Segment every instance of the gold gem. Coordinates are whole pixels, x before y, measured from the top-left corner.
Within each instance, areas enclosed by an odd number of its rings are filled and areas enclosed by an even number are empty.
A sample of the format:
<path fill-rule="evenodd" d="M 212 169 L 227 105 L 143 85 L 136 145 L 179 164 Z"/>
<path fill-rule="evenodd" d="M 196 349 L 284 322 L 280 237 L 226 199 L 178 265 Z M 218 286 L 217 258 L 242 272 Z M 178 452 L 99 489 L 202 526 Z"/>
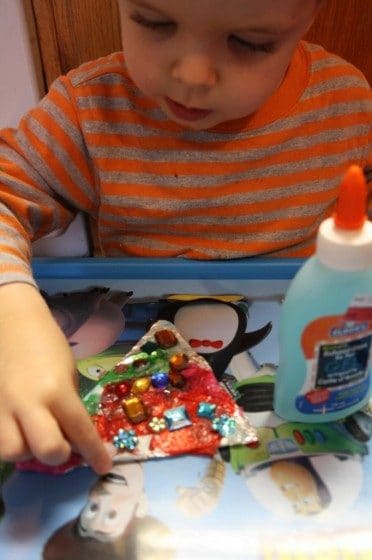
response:
<path fill-rule="evenodd" d="M 137 379 L 136 379 L 133 384 L 131 389 L 133 393 L 138 394 L 146 392 L 149 388 L 151 384 L 150 378 L 146 377 L 142 377 Z"/>
<path fill-rule="evenodd" d="M 140 398 L 134 396 L 123 400 L 122 404 L 124 411 L 129 419 L 134 423 L 138 423 L 142 421 L 147 418 L 147 413 L 144 404 Z"/>

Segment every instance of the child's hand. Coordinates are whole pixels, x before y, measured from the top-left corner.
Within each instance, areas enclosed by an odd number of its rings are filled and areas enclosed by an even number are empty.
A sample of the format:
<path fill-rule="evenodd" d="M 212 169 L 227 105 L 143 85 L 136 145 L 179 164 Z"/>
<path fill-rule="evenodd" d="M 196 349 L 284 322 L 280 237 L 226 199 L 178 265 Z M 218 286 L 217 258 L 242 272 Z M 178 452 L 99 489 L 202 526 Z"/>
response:
<path fill-rule="evenodd" d="M 76 376 L 74 359 L 69 346 L 63 334 L 52 317 L 44 301 L 36 289 L 30 285 L 21 283 L 0 286 L 0 457 L 9 461 L 19 461 L 35 457 L 42 462 L 51 465 L 57 465 L 67 461 L 72 450 L 78 451 L 99 475 L 105 473 L 111 468 L 111 460 L 78 396 L 75 385 Z"/>

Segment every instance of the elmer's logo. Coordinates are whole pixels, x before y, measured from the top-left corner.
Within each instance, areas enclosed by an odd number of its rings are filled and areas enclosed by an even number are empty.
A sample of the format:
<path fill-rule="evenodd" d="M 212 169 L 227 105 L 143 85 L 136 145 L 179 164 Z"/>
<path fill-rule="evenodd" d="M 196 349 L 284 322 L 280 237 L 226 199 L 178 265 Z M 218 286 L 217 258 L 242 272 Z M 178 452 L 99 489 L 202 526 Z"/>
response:
<path fill-rule="evenodd" d="M 346 336 L 357 334 L 367 330 L 368 328 L 368 321 L 363 323 L 346 323 L 340 327 L 336 327 L 332 329 L 330 333 L 331 337 L 335 337 Z"/>
<path fill-rule="evenodd" d="M 320 343 L 324 344 L 328 341 L 332 344 L 337 338 L 339 342 L 350 340 L 357 337 L 362 333 L 369 333 L 372 329 L 372 321 L 355 322 L 347 320 L 344 316 L 329 316 L 319 317 L 307 325 L 302 333 L 301 342 L 305 358 L 309 360 L 314 358 L 316 349 Z"/>

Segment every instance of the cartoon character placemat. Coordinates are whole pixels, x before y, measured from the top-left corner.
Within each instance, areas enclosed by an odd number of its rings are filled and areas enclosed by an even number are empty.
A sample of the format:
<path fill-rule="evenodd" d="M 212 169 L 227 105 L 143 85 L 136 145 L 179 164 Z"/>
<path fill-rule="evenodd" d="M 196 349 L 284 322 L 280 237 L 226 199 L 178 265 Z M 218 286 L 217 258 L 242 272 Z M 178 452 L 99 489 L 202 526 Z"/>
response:
<path fill-rule="evenodd" d="M 257 434 L 240 409 L 225 389 L 220 386 L 206 360 L 196 353 L 182 337 L 172 323 L 162 320 L 156 322 L 124 358 L 100 380 L 93 390 L 86 395 L 83 401 L 103 439 L 116 448 L 116 460 L 127 461 L 188 453 L 213 455 L 219 447 L 241 444 L 254 446 L 257 442 Z"/>

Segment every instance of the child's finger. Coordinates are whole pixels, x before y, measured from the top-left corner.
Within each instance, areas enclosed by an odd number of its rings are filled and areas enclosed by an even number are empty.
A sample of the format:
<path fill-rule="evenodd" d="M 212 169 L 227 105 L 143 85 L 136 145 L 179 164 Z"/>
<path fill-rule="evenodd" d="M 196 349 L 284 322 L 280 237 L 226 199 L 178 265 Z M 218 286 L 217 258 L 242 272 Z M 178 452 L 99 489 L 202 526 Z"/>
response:
<path fill-rule="evenodd" d="M 15 462 L 29 460 L 32 456 L 21 431 L 16 421 L 11 415 L 0 419 L 0 458 L 4 461 L 8 461 Z"/>
<path fill-rule="evenodd" d="M 64 403 L 63 409 L 57 410 L 55 412 L 64 432 L 74 448 L 76 448 L 90 466 L 99 474 L 106 474 L 110 469 L 112 465 L 112 461 L 99 436 L 90 418 L 77 395 L 72 395 L 69 399 L 68 403 Z"/>
<path fill-rule="evenodd" d="M 38 460 L 46 464 L 53 466 L 61 464 L 67 461 L 71 453 L 71 447 L 62 432 L 55 418 L 48 409 L 40 408 L 33 408 L 30 414 L 27 413 L 22 416 L 22 427 L 25 437 L 28 442 L 30 450 Z"/>

